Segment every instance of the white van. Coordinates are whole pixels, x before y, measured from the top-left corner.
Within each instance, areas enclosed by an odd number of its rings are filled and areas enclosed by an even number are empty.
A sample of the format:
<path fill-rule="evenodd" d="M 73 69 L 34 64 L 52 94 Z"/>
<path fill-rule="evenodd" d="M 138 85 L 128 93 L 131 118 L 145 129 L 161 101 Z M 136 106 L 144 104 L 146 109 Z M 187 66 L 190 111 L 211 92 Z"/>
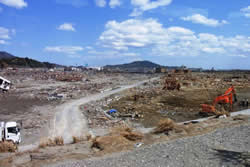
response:
<path fill-rule="evenodd" d="M 10 88 L 11 82 L 8 80 L 0 76 L 0 89 L 2 89 L 4 91 L 8 91 Z"/>

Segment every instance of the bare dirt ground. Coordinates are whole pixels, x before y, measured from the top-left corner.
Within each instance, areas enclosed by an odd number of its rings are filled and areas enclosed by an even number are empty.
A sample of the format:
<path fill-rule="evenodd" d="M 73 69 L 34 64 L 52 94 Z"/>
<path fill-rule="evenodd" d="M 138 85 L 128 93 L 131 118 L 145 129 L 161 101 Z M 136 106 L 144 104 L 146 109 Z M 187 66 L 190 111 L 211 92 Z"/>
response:
<path fill-rule="evenodd" d="M 81 160 L 73 160 L 65 162 L 60 162 L 54 165 L 46 165 L 44 166 L 57 167 L 82 167 L 89 166 L 87 167 L 102 166 L 106 167 L 113 166 L 138 166 L 142 167 L 161 166 L 186 166 L 191 167 L 210 166 L 217 167 L 226 166 L 231 167 L 235 166 L 242 167 L 250 166 L 249 137 L 250 124 L 244 124 L 246 125 L 241 125 L 223 128 L 219 128 L 213 132 L 201 135 L 176 139 L 171 141 L 157 143 L 140 148 L 135 148 L 130 151 L 115 153 L 99 157 L 85 158 Z"/>
<path fill-rule="evenodd" d="M 206 142 L 212 143 L 211 148 L 220 149 L 231 149 L 231 151 L 245 151 L 245 145 L 241 142 L 248 143 L 249 121 L 249 116 L 237 116 L 224 119 L 210 119 L 201 123 L 185 125 L 186 130 L 182 131 L 176 131 L 170 132 L 167 136 L 165 133 L 156 135 L 151 133 L 147 133 L 142 140 L 138 141 L 122 140 L 117 136 L 117 139 L 113 138 L 113 141 L 107 141 L 108 144 L 104 150 L 91 149 L 92 141 L 82 141 L 78 143 L 62 146 L 48 147 L 44 149 L 38 149 L 31 151 L 17 154 L 1 160 L 0 165 L 7 167 L 14 165 L 22 167 L 45 166 L 68 166 L 70 167 L 92 165 L 97 164 L 102 161 L 104 166 L 110 164 L 110 159 L 113 159 L 112 166 L 119 166 L 120 162 L 115 160 L 121 156 L 123 160 L 122 162 L 127 164 L 129 166 L 134 166 L 133 163 L 146 164 L 142 160 L 146 160 L 147 155 L 150 155 L 154 159 L 164 156 L 161 149 L 152 149 L 151 151 L 147 148 L 162 148 L 163 144 L 173 147 L 172 154 L 177 155 L 181 154 L 182 151 L 176 148 L 183 148 L 183 143 L 185 147 L 190 146 L 188 150 L 191 154 L 200 155 L 201 153 L 199 149 L 205 147 Z M 183 156 L 178 159 L 172 159 L 170 164 L 177 165 L 182 162 L 186 165 L 191 166 L 192 163 L 184 155 L 184 161 L 182 160 Z M 197 140 L 188 141 L 192 138 L 195 139 L 203 136 L 208 139 L 205 143 L 201 143 L 197 148 Z M 196 159 L 196 166 L 205 162 L 203 160 L 209 160 L 207 156 Z M 122 155 L 126 155 L 130 157 L 136 156 L 141 157 L 135 161 L 127 159 Z M 218 129 L 217 135 L 211 135 L 214 137 L 206 137 L 213 133 Z M 230 134 L 227 134 L 223 128 L 229 128 Z M 136 147 L 137 142 L 143 143 L 140 148 Z M 176 142 L 179 143 L 180 139 L 182 144 L 178 146 L 179 145 L 171 145 Z M 166 162 L 158 158 L 157 163 L 159 163 Z M 223 163 L 215 164 L 215 166 L 220 166 L 226 163 Z M 234 144 L 234 149 L 227 147 Z M 241 161 L 236 156 L 234 161 Z M 228 140 L 226 145 L 221 141 Z M 238 130 L 242 127 L 247 127 L 242 130 Z M 121 143 L 113 144 L 118 141 Z M 225 137 L 228 135 L 232 137 Z"/>
<path fill-rule="evenodd" d="M 64 82 L 53 79 L 42 79 L 45 74 L 37 73 L 31 76 L 23 75 L 7 75 L 9 80 L 13 80 L 14 84 L 13 89 L 6 94 L 2 94 L 0 101 L 3 107 L 0 111 L 0 115 L 1 121 L 18 121 L 22 120 L 23 124 L 22 134 L 23 136 L 23 141 L 22 145 L 27 145 L 35 143 L 38 145 L 41 138 L 56 137 L 63 137 L 65 145 L 35 149 L 35 150 L 22 153 L 0 154 L 0 164 L 26 166 L 42 166 L 44 163 L 49 164 L 60 161 L 70 159 L 81 159 L 93 156 L 99 156 L 121 150 L 133 149 L 136 143 L 141 142 L 146 145 L 161 141 L 170 140 L 182 137 L 210 132 L 219 127 L 239 125 L 246 122 L 245 118 L 236 119 L 230 118 L 223 120 L 211 120 L 203 124 L 195 125 L 188 125 L 188 130 L 170 133 L 170 135 L 153 135 L 149 132 L 158 124 L 159 120 L 166 118 L 170 118 L 177 122 L 181 122 L 202 117 L 199 113 L 201 111 L 200 104 L 204 103 L 211 104 L 214 98 L 222 93 L 232 84 L 235 86 L 239 102 L 246 99 L 250 99 L 250 91 L 249 84 L 250 78 L 249 74 L 200 73 L 196 73 L 185 75 L 181 74 L 176 76 L 178 81 L 182 86 L 180 91 L 174 90 L 175 91 L 162 90 L 164 83 L 164 76 L 155 80 L 148 80 L 158 75 L 128 74 L 93 72 L 89 73 L 82 73 L 83 77 L 82 81 L 72 82 Z M 91 148 L 92 141 L 88 139 L 88 135 L 92 136 L 92 139 L 96 136 L 108 135 L 110 128 L 124 124 L 144 134 L 143 139 L 138 141 L 127 141 L 123 138 L 116 144 L 111 143 L 112 147 L 102 151 Z M 104 112 L 111 109 L 117 109 L 118 113 L 113 116 L 109 116 Z M 247 108 L 236 103 L 234 106 L 235 111 Z M 85 138 L 77 141 L 72 136 L 84 136 Z M 3 77 L 5 72 L 0 74 Z M 123 145 L 123 141 L 128 144 Z"/>
<path fill-rule="evenodd" d="M 0 112 L 0 121 L 22 121 L 23 125 L 22 132 L 22 145 L 32 144 L 38 142 L 42 138 L 49 135 L 49 131 L 50 127 L 53 127 L 53 122 L 55 114 L 58 111 L 63 111 L 61 105 L 64 106 L 66 102 L 83 97 L 87 97 L 90 95 L 99 93 L 107 89 L 118 87 L 122 85 L 128 85 L 148 78 L 148 75 L 134 75 L 128 78 L 128 74 L 108 74 L 100 72 L 96 72 L 92 71 L 88 72 L 78 72 L 83 76 L 82 81 L 72 82 L 66 82 L 58 81 L 52 78 L 48 79 L 48 73 L 41 70 L 40 72 L 35 71 L 17 72 L 2 71 L 0 75 L 7 78 L 12 81 L 13 85 L 10 91 L 0 95 L 0 103 L 1 107 Z M 57 97 L 58 94 L 62 94 L 64 97 Z M 77 111 L 76 118 L 80 118 Z M 65 74 L 60 71 L 61 76 Z M 68 71 L 67 75 L 71 73 Z M 70 123 L 66 125 L 72 124 Z"/>
<path fill-rule="evenodd" d="M 243 100 L 250 99 L 250 84 L 248 79 L 242 80 L 232 80 L 228 81 L 227 78 L 230 78 L 234 75 L 208 74 L 197 73 L 184 79 L 185 75 L 179 77 L 179 81 L 182 85 L 180 91 L 176 90 L 170 91 L 166 90 L 162 90 L 163 86 L 164 78 L 160 79 L 161 80 L 150 81 L 138 87 L 117 94 L 96 102 L 91 103 L 81 108 L 83 112 L 89 120 L 89 127 L 98 127 L 109 126 L 110 123 L 115 123 L 116 122 L 109 119 L 104 120 L 105 115 L 101 113 L 110 109 L 116 109 L 119 113 L 114 115 L 114 119 L 122 121 L 127 120 L 132 121 L 134 125 L 140 124 L 147 128 L 153 127 L 157 125 L 160 119 L 166 118 L 170 118 L 177 122 L 181 122 L 201 118 L 205 116 L 201 114 L 201 104 L 208 104 L 212 105 L 214 99 L 225 92 L 231 85 L 235 86 L 238 101 L 234 103 L 234 111 L 244 110 L 250 107 L 240 105 Z M 216 105 L 217 110 L 221 110 L 223 106 Z M 230 106 L 226 105 L 224 109 L 228 110 Z M 246 76 L 250 77 L 250 75 Z"/>
<path fill-rule="evenodd" d="M 164 117 L 172 119 L 177 122 L 182 122 L 195 119 L 201 118 L 204 116 L 199 114 L 201 111 L 201 104 L 212 104 L 212 100 L 227 89 L 209 89 L 211 90 L 201 88 L 187 89 L 180 91 L 167 92 L 163 91 L 159 91 L 160 87 L 153 91 L 147 88 L 135 88 L 133 91 L 127 92 L 127 96 L 121 98 L 121 99 L 109 104 L 106 108 L 112 108 L 116 109 L 123 114 L 128 114 L 132 112 L 136 112 L 144 117 L 133 120 L 142 124 L 146 127 L 152 127 L 156 126 L 160 119 Z M 238 97 L 240 97 L 238 103 L 234 103 L 234 111 L 239 111 L 243 109 L 247 109 L 247 107 L 238 106 L 241 99 L 246 98 L 250 99 L 250 88 L 248 87 L 241 89 L 236 87 Z M 135 93 L 138 97 L 135 102 L 134 97 Z M 142 92 L 143 89 L 147 91 Z M 244 98 L 242 98 L 244 94 Z"/>

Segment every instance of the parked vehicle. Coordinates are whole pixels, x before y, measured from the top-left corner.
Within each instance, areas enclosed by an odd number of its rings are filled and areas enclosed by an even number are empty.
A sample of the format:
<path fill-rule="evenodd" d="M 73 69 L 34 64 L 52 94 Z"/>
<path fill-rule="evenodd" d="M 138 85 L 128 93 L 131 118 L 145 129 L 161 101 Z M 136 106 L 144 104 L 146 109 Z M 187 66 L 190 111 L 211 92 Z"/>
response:
<path fill-rule="evenodd" d="M 20 127 L 19 128 L 16 122 L 0 122 L 0 142 L 6 141 L 10 141 L 16 144 L 19 144 L 21 142 L 21 138 Z"/>

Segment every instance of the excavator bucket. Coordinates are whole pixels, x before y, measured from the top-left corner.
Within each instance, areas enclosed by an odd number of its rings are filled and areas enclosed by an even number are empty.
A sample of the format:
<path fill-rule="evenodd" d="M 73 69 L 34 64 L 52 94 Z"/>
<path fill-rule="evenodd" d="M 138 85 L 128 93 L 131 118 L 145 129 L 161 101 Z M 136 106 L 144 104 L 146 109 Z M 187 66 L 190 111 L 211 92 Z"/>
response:
<path fill-rule="evenodd" d="M 206 104 L 201 104 L 203 114 L 204 113 L 215 113 L 215 111 L 216 111 L 214 106 Z"/>

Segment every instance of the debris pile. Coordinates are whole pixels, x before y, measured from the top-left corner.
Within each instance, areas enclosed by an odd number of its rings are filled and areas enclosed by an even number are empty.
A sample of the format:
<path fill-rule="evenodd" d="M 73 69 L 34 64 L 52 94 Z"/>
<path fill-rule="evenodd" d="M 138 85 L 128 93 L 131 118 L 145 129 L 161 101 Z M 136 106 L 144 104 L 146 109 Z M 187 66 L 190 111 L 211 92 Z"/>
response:
<path fill-rule="evenodd" d="M 178 90 L 179 91 L 181 87 L 180 82 L 179 84 L 175 77 L 170 77 L 172 76 L 168 77 L 165 79 L 165 83 L 163 89 L 163 90 L 167 89 L 168 90 Z"/>
<path fill-rule="evenodd" d="M 64 75 L 60 75 L 56 76 L 56 80 L 58 81 L 71 82 L 75 82 L 82 81 L 83 77 L 82 75 L 78 74 L 66 74 Z"/>
<path fill-rule="evenodd" d="M 111 130 L 110 134 L 109 134 L 105 136 L 97 137 L 92 140 L 92 148 L 96 148 L 100 150 L 104 150 L 107 152 L 112 152 L 125 149 L 127 148 L 131 148 L 135 141 L 139 141 L 143 139 L 143 134 L 134 131 L 130 128 L 126 126 L 122 125 L 120 127 L 116 127 L 112 129 Z"/>
<path fill-rule="evenodd" d="M 153 131 L 153 133 L 157 134 L 162 133 L 168 134 L 169 131 L 173 130 L 176 125 L 175 125 L 174 121 L 168 118 L 167 118 L 163 120 L 160 120 L 158 125 L 157 126 Z"/>

